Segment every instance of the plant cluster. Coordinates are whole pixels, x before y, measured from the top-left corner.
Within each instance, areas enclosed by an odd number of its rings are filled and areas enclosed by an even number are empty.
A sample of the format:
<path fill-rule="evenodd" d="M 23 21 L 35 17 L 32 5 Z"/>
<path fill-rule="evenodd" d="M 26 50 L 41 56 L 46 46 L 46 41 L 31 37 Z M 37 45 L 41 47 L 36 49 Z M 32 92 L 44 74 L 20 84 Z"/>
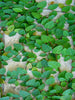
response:
<path fill-rule="evenodd" d="M 34 0 L 0 0 L 0 15 L 1 19 L 0 26 L 4 32 L 4 34 L 0 32 L 0 86 L 1 96 L 0 100 L 9 100 L 10 97 L 13 97 L 13 100 L 20 100 L 20 96 L 21 97 L 25 100 L 35 100 L 33 99 L 40 100 L 72 100 L 72 95 L 75 91 L 75 80 L 72 73 L 75 69 L 75 51 L 71 46 L 69 42 L 68 36 L 71 36 L 73 40 L 73 45 L 75 45 L 75 13 L 74 15 L 75 10 L 75 6 L 71 5 L 72 1 L 73 0 L 66 0 L 66 4 L 58 4 L 54 3 L 49 5 L 48 8 L 51 12 L 48 16 L 42 16 L 41 13 L 42 13 L 44 8 L 46 7 L 47 3 L 46 1 L 42 1 L 38 3 Z M 19 63 L 22 57 L 22 62 L 27 62 L 28 65 L 30 63 L 32 66 L 29 68 L 25 67 L 24 69 L 22 68 L 17 68 L 17 69 L 13 71 L 8 71 L 6 74 L 6 69 L 1 66 L 5 65 L 3 66 L 8 65 L 7 61 L 11 59 Z M 18 95 L 13 93 L 8 93 L 4 95 L 2 92 L 2 84 L 5 84 L 5 79 L 8 79 L 8 83 L 11 84 L 15 84 L 16 88 L 19 85 L 23 87 L 25 87 L 25 89 L 19 91 Z M 19 43 L 14 43 L 13 45 L 13 49 L 11 45 L 5 48 L 5 45 L 3 41 L 3 35 L 5 34 L 10 36 L 11 37 L 16 35 L 16 33 L 17 33 L 22 36 L 19 38 Z M 60 60 L 60 54 L 64 57 L 64 61 L 70 60 L 71 59 L 73 61 L 71 65 L 72 65 L 72 72 L 63 71 L 61 73 L 60 69 L 61 65 L 58 61 L 59 58 Z M 54 10 L 58 7 L 61 8 L 62 13 L 64 14 L 55 20 L 53 20 L 58 14 L 56 10 Z M 33 49 L 35 53 L 40 51 L 44 52 L 39 55 L 43 58 L 39 61 L 36 61 L 37 57 L 37 55 L 33 53 Z M 55 81 L 55 77 L 53 75 L 59 71 L 58 80 L 59 80 L 59 84 L 58 85 Z M 34 75 L 34 79 L 31 79 L 29 75 L 27 74 L 27 70 L 31 70 L 33 77 Z M 28 46 L 31 51 L 32 52 L 28 52 L 24 50 L 24 45 Z M 64 29 L 65 23 L 68 23 L 69 25 L 68 29 Z M 44 86 L 48 86 L 48 90 L 46 91 Z M 37 35 L 36 32 L 41 32 L 41 35 Z M 22 56 L 18 53 L 22 52 Z M 41 71 L 38 70 L 40 69 Z"/>

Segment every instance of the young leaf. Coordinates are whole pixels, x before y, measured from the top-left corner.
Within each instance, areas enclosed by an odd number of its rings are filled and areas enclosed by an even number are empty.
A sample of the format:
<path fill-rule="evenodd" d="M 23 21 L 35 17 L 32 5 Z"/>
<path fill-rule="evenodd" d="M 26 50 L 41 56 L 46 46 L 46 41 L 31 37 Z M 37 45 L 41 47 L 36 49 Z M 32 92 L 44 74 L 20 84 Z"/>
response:
<path fill-rule="evenodd" d="M 74 91 L 75 89 L 75 83 L 72 83 L 72 87 Z"/>
<path fill-rule="evenodd" d="M 20 96 L 24 98 L 30 96 L 30 93 L 26 92 L 27 91 L 20 90 L 19 93 Z"/>
<path fill-rule="evenodd" d="M 43 73 L 41 77 L 44 78 L 48 78 L 50 75 L 50 71 L 47 71 L 43 72 Z"/>
<path fill-rule="evenodd" d="M 36 90 L 33 90 L 32 95 L 35 96 L 40 95 L 40 91 L 38 89 L 34 89 Z"/>
<path fill-rule="evenodd" d="M 8 52 L 12 50 L 12 48 L 13 47 L 9 46 L 5 48 L 5 52 Z"/>
<path fill-rule="evenodd" d="M 14 8 L 12 9 L 16 12 L 22 12 L 22 9 L 20 8 Z"/>
<path fill-rule="evenodd" d="M 13 31 L 9 33 L 9 36 L 13 36 L 17 34 L 15 33 L 17 32 Z"/>
<path fill-rule="evenodd" d="M 4 35 L 0 34 L 0 38 L 3 38 L 3 36 Z"/>
<path fill-rule="evenodd" d="M 18 51 L 24 50 L 23 49 L 24 47 L 20 44 L 14 44 L 14 49 Z"/>
<path fill-rule="evenodd" d="M 72 6 L 71 9 L 73 11 L 75 11 L 75 6 Z"/>
<path fill-rule="evenodd" d="M 70 6 L 66 6 L 62 8 L 62 12 L 63 12 L 67 13 L 70 9 Z"/>
<path fill-rule="evenodd" d="M 13 57 L 13 61 L 19 62 L 21 58 L 20 54 L 19 56 L 18 54 L 14 59 Z"/>
<path fill-rule="evenodd" d="M 70 64 L 73 65 L 71 66 L 75 67 L 75 62 L 74 62 Z"/>
<path fill-rule="evenodd" d="M 68 71 L 65 75 L 65 78 L 68 80 L 72 78 L 73 76 L 73 74 L 69 72 Z"/>
<path fill-rule="evenodd" d="M 48 66 L 54 69 L 58 69 L 61 65 L 61 64 L 55 61 L 49 61 L 48 64 Z"/>
<path fill-rule="evenodd" d="M 41 39 L 43 42 L 44 43 L 48 43 L 50 40 L 49 36 L 43 35 L 42 34 Z"/>
<path fill-rule="evenodd" d="M 69 35 L 68 31 L 63 31 L 63 36 L 69 36 Z"/>
<path fill-rule="evenodd" d="M 52 50 L 52 49 L 49 45 L 45 44 L 42 44 L 42 49 L 44 52 L 48 52 Z"/>
<path fill-rule="evenodd" d="M 2 42 L 0 42 L 0 50 L 4 48 L 4 43 Z"/>
<path fill-rule="evenodd" d="M 15 84 L 16 80 L 17 79 L 11 79 L 7 82 L 10 84 Z"/>
<path fill-rule="evenodd" d="M 29 31 L 35 27 L 35 25 L 29 25 L 31 26 L 26 27 L 26 31 L 28 32 Z"/>
<path fill-rule="evenodd" d="M 9 97 L 3 97 L 1 98 L 0 99 L 1 100 L 10 100 Z"/>
<path fill-rule="evenodd" d="M 24 30 L 20 30 L 18 33 L 21 35 L 22 35 L 26 34 Z"/>
<path fill-rule="evenodd" d="M 26 82 L 27 87 L 28 86 L 33 86 L 34 88 L 35 83 L 35 79 L 32 79 Z"/>
<path fill-rule="evenodd" d="M 41 73 L 37 71 L 32 71 L 32 73 L 35 77 L 40 78 L 41 77 Z"/>
<path fill-rule="evenodd" d="M 14 25 L 10 25 L 7 29 L 8 31 L 12 32 L 14 29 Z"/>
<path fill-rule="evenodd" d="M 56 54 L 60 54 L 63 48 L 62 46 L 57 46 L 53 49 L 53 53 Z"/>
<path fill-rule="evenodd" d="M 51 21 L 45 24 L 45 28 L 50 29 L 52 29 L 54 26 L 55 25 L 53 21 Z"/>
<path fill-rule="evenodd" d="M 5 74 L 6 70 L 5 68 L 1 68 L 0 71 L 0 75 L 1 75 Z"/>
<path fill-rule="evenodd" d="M 18 67 L 17 69 L 17 73 L 21 75 L 28 73 L 27 72 L 25 69 L 21 68 Z"/>
<path fill-rule="evenodd" d="M 44 89 L 45 85 L 46 84 L 43 84 L 39 86 L 38 89 L 40 90 Z"/>
<path fill-rule="evenodd" d="M 52 78 L 47 79 L 46 82 L 47 85 L 50 85 L 55 83 L 55 79 L 51 77 Z"/>
<path fill-rule="evenodd" d="M 66 4 L 69 5 L 72 3 L 72 0 L 66 0 Z"/>
<path fill-rule="evenodd" d="M 2 59 L 6 61 L 7 60 L 8 60 L 10 59 L 6 56 L 2 55 Z"/>
<path fill-rule="evenodd" d="M 43 16 L 38 13 L 34 12 L 32 12 L 32 16 L 37 19 L 38 19 L 42 17 Z"/>
<path fill-rule="evenodd" d="M 39 2 L 37 5 L 37 7 L 42 8 L 44 8 L 47 4 L 47 2 L 45 1 L 41 1 L 43 2 Z"/>
<path fill-rule="evenodd" d="M 34 20 L 31 16 L 27 16 L 26 19 L 28 23 L 29 21 L 31 24 Z"/>
<path fill-rule="evenodd" d="M 58 4 L 51 4 L 48 8 L 48 9 L 53 10 L 57 8 L 58 6 Z"/>

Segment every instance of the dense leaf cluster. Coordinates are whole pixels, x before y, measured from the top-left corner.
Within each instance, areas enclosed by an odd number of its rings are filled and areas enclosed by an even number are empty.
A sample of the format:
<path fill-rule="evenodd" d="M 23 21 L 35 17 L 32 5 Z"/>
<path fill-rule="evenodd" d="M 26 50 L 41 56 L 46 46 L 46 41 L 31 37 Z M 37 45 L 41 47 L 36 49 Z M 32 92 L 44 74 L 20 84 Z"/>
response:
<path fill-rule="evenodd" d="M 1 32 L 0 35 L 0 61 L 2 65 L 8 65 L 7 61 L 11 59 L 14 61 L 19 62 L 22 58 L 22 62 L 27 62 L 27 66 L 29 64 L 33 65 L 29 68 L 26 67 L 25 69 L 21 68 L 17 68 L 17 69 L 13 71 L 8 71 L 5 75 L 6 69 L 4 68 L 0 68 L 0 72 L 1 78 L 0 87 L 2 87 L 2 83 L 7 79 L 9 84 L 15 84 L 16 87 L 20 85 L 21 86 L 25 88 L 24 90 L 20 90 L 18 94 L 8 93 L 0 98 L 0 100 L 9 100 L 10 97 L 13 97 L 13 100 L 20 100 L 20 96 L 21 97 L 25 100 L 34 100 L 34 98 L 37 100 L 67 100 L 72 100 L 72 95 L 75 91 L 75 79 L 73 79 L 73 74 L 70 72 L 64 71 L 60 72 L 60 69 L 61 65 L 58 61 L 59 57 L 60 59 L 60 54 L 64 57 L 64 61 L 66 61 L 72 59 L 73 61 L 71 65 L 73 66 L 72 71 L 75 71 L 75 50 L 71 47 L 70 42 L 67 36 L 71 36 L 73 40 L 73 45 L 75 45 L 75 14 L 73 14 L 75 11 L 75 6 L 71 5 L 72 1 L 73 0 L 66 0 L 65 4 L 56 4 L 56 3 L 48 5 L 48 10 L 52 10 L 51 11 L 48 16 L 42 16 L 41 13 L 42 13 L 44 8 L 45 8 L 47 4 L 46 0 L 38 3 L 34 1 L 36 0 L 0 0 L 0 15 L 1 19 L 0 26 L 4 32 L 4 34 L 9 35 L 10 37 L 15 36 L 17 32 L 21 37 L 19 39 L 19 43 L 14 43 L 13 46 L 14 48 L 11 46 L 4 48 L 4 44 L 2 40 L 3 36 Z M 55 20 L 54 19 L 58 14 L 56 10 L 59 7 L 63 13 L 60 17 Z M 34 52 L 38 53 L 41 49 L 42 52 L 39 56 L 43 58 L 39 61 L 36 60 L 37 56 Z M 57 73 L 58 70 L 59 72 L 58 78 L 59 84 L 56 84 L 54 75 Z M 32 80 L 26 71 L 30 70 L 34 78 Z M 31 51 L 32 52 L 29 52 L 25 51 L 24 46 L 24 45 L 28 46 Z M 65 23 L 68 23 L 69 25 L 68 29 L 65 29 Z M 41 35 L 37 35 L 37 32 L 41 32 Z M 48 86 L 48 90 L 46 92 L 45 87 Z M 20 53 L 21 51 L 22 55 L 21 57 Z M 70 12 L 72 11 L 73 13 Z M 38 70 L 40 69 L 41 71 Z"/>

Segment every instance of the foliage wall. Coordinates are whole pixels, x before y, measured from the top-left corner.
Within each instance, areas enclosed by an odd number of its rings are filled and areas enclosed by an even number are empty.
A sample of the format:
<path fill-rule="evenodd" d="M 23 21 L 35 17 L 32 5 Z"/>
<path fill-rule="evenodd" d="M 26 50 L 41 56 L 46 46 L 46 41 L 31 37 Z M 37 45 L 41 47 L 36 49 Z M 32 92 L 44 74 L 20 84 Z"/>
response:
<path fill-rule="evenodd" d="M 75 78 L 73 74 L 74 71 L 75 73 L 75 47 L 74 49 L 75 41 L 75 6 L 71 5 L 72 1 L 73 0 L 65 0 L 65 4 L 61 3 L 57 3 L 53 1 L 48 4 L 47 2 L 43 0 L 40 2 L 36 2 L 36 0 L 0 0 L 0 16 L 1 20 L 0 25 L 1 29 L 0 36 L 0 90 L 1 96 L 0 100 L 9 100 L 12 96 L 12 100 L 67 100 L 72 100 L 72 96 L 75 92 Z M 13 38 L 17 33 L 19 37 L 17 42 L 14 41 L 14 44 L 6 46 L 5 43 L 4 36 L 7 35 L 11 38 L 12 37 Z M 61 64 L 59 61 L 62 57 L 66 63 L 70 63 L 72 68 L 68 71 L 69 67 L 65 62 L 65 65 L 65 66 L 67 70 L 61 70 Z M 15 87 L 12 91 L 5 93 L 5 89 L 3 89 L 3 84 L 5 87 L 5 84 L 9 84 L 15 86 Z M 7 70 L 8 63 L 11 59 L 14 63 L 12 67 L 13 70 Z M 48 13 L 48 15 L 42 15 L 43 9 L 47 9 Z M 23 68 L 22 65 L 18 65 L 18 67 L 15 67 L 15 61 L 17 65 L 20 61 L 24 63 Z M 62 13 L 58 18 L 58 13 L 56 9 L 58 9 L 58 7 L 61 11 Z M 73 47 L 70 42 L 69 37 L 71 37 L 73 41 Z M 14 91 L 16 87 L 20 87 L 19 88 L 16 93 Z M 65 28 L 65 24 L 69 26 L 66 30 Z M 9 68 L 12 64 L 11 62 Z M 8 90 L 11 90 L 11 86 L 10 89 Z M 10 42 L 12 41 L 11 39 Z"/>

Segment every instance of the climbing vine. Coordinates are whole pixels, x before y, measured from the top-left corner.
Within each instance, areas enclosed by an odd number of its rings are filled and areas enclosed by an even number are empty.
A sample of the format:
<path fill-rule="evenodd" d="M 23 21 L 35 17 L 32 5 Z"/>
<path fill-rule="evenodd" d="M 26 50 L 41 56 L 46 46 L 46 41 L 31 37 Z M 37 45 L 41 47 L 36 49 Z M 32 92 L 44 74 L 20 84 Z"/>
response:
<path fill-rule="evenodd" d="M 71 5 L 72 1 L 73 0 L 66 0 L 65 4 L 52 2 L 48 5 L 47 9 L 50 11 L 48 16 L 44 16 L 41 14 L 47 5 L 47 1 L 36 2 L 36 0 L 0 0 L 0 16 L 1 20 L 0 25 L 2 31 L 0 32 L 0 86 L 1 96 L 0 100 L 7 100 L 11 97 L 15 100 L 20 100 L 20 96 L 24 100 L 72 100 L 72 95 L 75 91 L 75 80 L 72 73 L 73 72 L 75 71 L 75 48 L 72 48 L 70 42 L 67 36 L 71 36 L 73 41 L 73 45 L 75 45 L 75 6 Z M 13 84 L 16 86 L 14 87 L 20 86 L 21 88 L 22 89 L 18 90 L 18 94 L 12 93 L 7 93 L 5 94 L 1 92 L 4 92 L 2 88 L 2 84 L 6 84 L 4 80 L 8 80 L 8 84 Z M 15 69 L 17 70 L 9 71 L 9 69 L 6 73 L 6 67 L 1 67 L 8 65 L 7 61 L 9 60 L 11 59 L 16 62 L 21 62 L 19 61 L 26 62 L 24 69 L 19 67 Z M 15 43 L 14 42 L 13 47 L 10 45 L 6 47 L 3 41 L 3 35 L 7 35 L 11 37 L 15 36 L 18 32 L 19 36 L 20 34 L 19 43 Z M 71 72 L 63 71 L 60 70 L 61 64 L 57 61 L 60 59 L 61 55 L 64 57 L 64 61 L 72 60 L 72 70 Z M 57 8 L 61 9 L 62 14 L 57 18 L 58 13 L 56 10 Z M 56 83 L 56 80 L 54 76 L 57 72 L 59 72 L 58 77 L 58 83 Z M 37 55 L 35 54 L 39 52 L 39 51 L 43 52 L 39 55 L 41 58 L 41 60 L 37 59 Z M 25 46 L 29 46 L 28 47 L 30 51 L 25 51 Z M 63 28 L 65 27 L 65 23 L 67 23 L 69 27 L 67 29 Z M 32 79 L 28 72 L 29 71 L 30 71 L 33 77 Z M 48 88 L 47 90 L 44 88 Z M 2 33 L 3 30 L 4 33 Z"/>

